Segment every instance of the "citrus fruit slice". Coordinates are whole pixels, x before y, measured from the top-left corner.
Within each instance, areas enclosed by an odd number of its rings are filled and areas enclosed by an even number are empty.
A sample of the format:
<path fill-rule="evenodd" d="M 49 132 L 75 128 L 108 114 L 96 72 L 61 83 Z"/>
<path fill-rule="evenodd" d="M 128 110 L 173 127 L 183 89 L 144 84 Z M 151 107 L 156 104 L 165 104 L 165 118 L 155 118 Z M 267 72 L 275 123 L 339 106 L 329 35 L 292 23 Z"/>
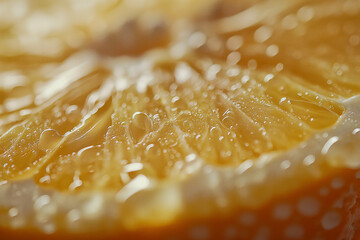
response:
<path fill-rule="evenodd" d="M 202 1 L 159 1 L 143 5 L 138 1 L 93 1 L 88 5 L 67 1 L 45 4 L 22 1 L 3 1 L 0 9 L 10 8 L 15 13 L 0 25 L 4 37 L 0 42 L 0 208 L 0 235 L 7 239 L 22 239 L 25 234 L 31 239 L 241 239 L 358 239 L 360 211 L 358 205 L 359 189 L 360 83 L 360 32 L 356 25 L 360 20 L 360 4 L 357 0 L 341 1 Z"/>

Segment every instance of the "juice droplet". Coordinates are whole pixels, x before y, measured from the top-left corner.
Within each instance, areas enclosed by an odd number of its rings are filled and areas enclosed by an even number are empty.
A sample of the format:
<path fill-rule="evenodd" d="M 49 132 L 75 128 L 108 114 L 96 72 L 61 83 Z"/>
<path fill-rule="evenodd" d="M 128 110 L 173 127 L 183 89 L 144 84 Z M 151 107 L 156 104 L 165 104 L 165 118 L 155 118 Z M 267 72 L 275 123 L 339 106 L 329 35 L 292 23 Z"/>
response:
<path fill-rule="evenodd" d="M 44 151 L 48 151 L 55 148 L 57 144 L 61 141 L 62 137 L 56 130 L 52 129 L 47 129 L 42 132 L 42 133 L 39 140 L 39 149 L 43 150 Z"/>
<path fill-rule="evenodd" d="M 185 110 L 187 107 L 187 105 L 185 101 L 186 100 L 182 100 L 184 99 L 177 97 L 179 96 L 174 96 L 176 97 L 173 97 L 171 101 L 177 109 L 178 110 Z"/>
<path fill-rule="evenodd" d="M 102 147 L 101 145 L 98 145 L 94 146 L 88 146 L 80 150 L 77 154 L 78 157 L 84 161 L 88 161 L 86 160 L 91 159 L 101 155 Z"/>
<path fill-rule="evenodd" d="M 254 35 L 254 39 L 255 41 L 260 43 L 264 42 L 270 38 L 272 34 L 272 29 L 270 27 L 266 26 L 262 26 L 255 31 Z"/>
<path fill-rule="evenodd" d="M 360 132 L 360 128 L 355 128 L 352 132 L 353 135 L 355 135 L 359 133 Z"/>
<path fill-rule="evenodd" d="M 146 134 L 152 130 L 153 126 L 151 119 L 150 119 L 146 113 L 139 112 L 135 112 L 132 117 L 132 121 L 130 125 L 130 130 L 133 138 L 135 142 L 139 142 L 145 135 Z"/>
<path fill-rule="evenodd" d="M 99 158 L 101 158 L 103 147 L 102 145 L 97 145 L 95 146 L 91 145 L 93 146 L 88 146 L 80 150 L 77 154 L 79 164 L 78 166 L 82 173 L 87 174 L 93 174 L 95 171 L 95 165 Z"/>
<path fill-rule="evenodd" d="M 327 154 L 330 149 L 339 139 L 337 136 L 333 136 L 335 137 L 330 138 L 325 144 L 322 149 L 321 152 L 323 155 Z"/>

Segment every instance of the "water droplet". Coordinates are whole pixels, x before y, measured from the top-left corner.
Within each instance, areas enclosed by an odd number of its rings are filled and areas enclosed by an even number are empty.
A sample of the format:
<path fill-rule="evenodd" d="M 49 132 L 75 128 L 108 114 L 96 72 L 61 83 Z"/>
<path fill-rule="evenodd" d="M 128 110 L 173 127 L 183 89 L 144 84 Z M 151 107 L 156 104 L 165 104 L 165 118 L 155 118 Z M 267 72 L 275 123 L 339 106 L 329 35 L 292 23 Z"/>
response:
<path fill-rule="evenodd" d="M 192 77 L 196 76 L 196 73 L 187 63 L 183 62 L 179 62 L 176 67 L 174 72 L 175 78 L 177 83 L 181 84 L 186 82 L 190 80 Z"/>
<path fill-rule="evenodd" d="M 126 185 L 117 193 L 116 197 L 117 201 L 122 202 L 126 201 L 127 199 L 137 192 L 147 188 L 149 187 L 151 182 L 150 181 L 147 177 L 141 174 L 137 176 Z"/>
<path fill-rule="evenodd" d="M 130 130 L 133 138 L 135 142 L 139 142 L 144 136 L 146 134 L 152 131 L 153 125 L 152 121 L 148 116 L 146 113 L 140 112 L 135 112 L 132 117 L 132 121 L 130 125 Z"/>
<path fill-rule="evenodd" d="M 200 32 L 194 32 L 189 38 L 188 43 L 191 47 L 195 48 L 199 48 L 205 44 L 207 39 L 206 35 L 204 33 Z"/>
<path fill-rule="evenodd" d="M 41 134 L 39 141 L 39 148 L 44 151 L 48 151 L 54 149 L 59 143 L 62 139 L 64 137 L 60 135 L 56 130 L 52 129 L 45 129 Z"/>
<path fill-rule="evenodd" d="M 266 54 L 268 57 L 272 57 L 276 56 L 279 52 L 279 47 L 276 45 L 275 44 L 268 46 L 266 49 Z"/>
<path fill-rule="evenodd" d="M 9 217 L 11 217 L 11 218 L 15 217 L 19 214 L 19 210 L 16 208 L 10 208 L 8 212 Z"/>
<path fill-rule="evenodd" d="M 240 69 L 235 67 L 231 67 L 233 68 L 229 68 L 226 72 L 227 76 L 232 77 L 238 76 L 240 73 Z"/>
<path fill-rule="evenodd" d="M 274 75 L 272 74 L 267 74 L 264 78 L 264 82 L 266 82 L 266 83 L 270 81 L 270 80 L 274 78 Z"/>
<path fill-rule="evenodd" d="M 303 22 L 307 22 L 311 20 L 314 17 L 315 13 L 314 8 L 306 6 L 305 6 L 301 8 L 300 8 L 297 13 L 297 16 L 299 20 Z"/>
<path fill-rule="evenodd" d="M 239 49 L 242 46 L 243 42 L 243 38 L 240 36 L 235 35 L 235 36 L 230 37 L 227 41 L 226 43 L 226 47 L 231 51 L 235 51 Z"/>
<path fill-rule="evenodd" d="M 320 208 L 320 204 L 318 200 L 316 198 L 312 197 L 304 197 L 300 199 L 297 206 L 300 213 L 305 216 L 314 216 L 317 214 L 318 214 Z"/>
<path fill-rule="evenodd" d="M 343 187 L 345 183 L 343 179 L 339 177 L 338 178 L 334 178 L 331 183 L 331 187 L 334 189 L 339 189 Z"/>
<path fill-rule="evenodd" d="M 218 64 L 214 64 L 210 66 L 206 74 L 206 78 L 211 81 L 211 80 L 215 80 L 217 75 L 220 71 L 221 70 L 221 66 Z"/>
<path fill-rule="evenodd" d="M 153 144 L 149 144 L 146 148 L 146 152 L 148 152 L 155 148 L 155 145 Z"/>
<path fill-rule="evenodd" d="M 329 230 L 334 228 L 338 226 L 340 224 L 341 220 L 341 216 L 338 212 L 333 210 L 333 211 L 328 212 L 322 217 L 321 222 L 322 226 L 325 230 Z"/>
<path fill-rule="evenodd" d="M 77 172 L 75 172 L 75 174 L 73 178 L 73 182 L 69 185 L 69 190 L 72 191 L 73 191 L 82 186 L 83 184 L 82 180 L 79 177 L 79 173 Z"/>
<path fill-rule="evenodd" d="M 306 156 L 303 161 L 304 165 L 308 166 L 314 163 L 315 161 L 315 156 L 311 154 L 307 156 Z"/>
<path fill-rule="evenodd" d="M 288 15 L 282 19 L 281 24 L 284 29 L 289 30 L 296 28 L 298 24 L 297 19 L 295 15 L 289 14 L 291 15 Z"/>
<path fill-rule="evenodd" d="M 355 128 L 352 132 L 353 135 L 355 135 L 360 132 L 360 128 Z"/>
<path fill-rule="evenodd" d="M 80 161 L 84 162 L 88 162 L 89 159 L 93 159 L 95 156 L 99 156 L 101 151 L 102 151 L 102 147 L 101 145 L 97 145 L 95 146 L 88 146 L 83 148 L 76 153 L 77 156 L 79 157 Z"/>
<path fill-rule="evenodd" d="M 335 137 L 332 137 L 326 142 L 321 151 L 321 152 L 323 155 L 327 154 L 329 150 L 339 139 L 337 136 L 333 136 Z"/>
<path fill-rule="evenodd" d="M 38 197 L 35 202 L 34 204 L 34 208 L 37 212 L 38 211 L 44 207 L 45 206 L 49 204 L 51 200 L 50 198 L 51 197 L 47 195 L 43 195 L 39 197 Z"/>
<path fill-rule="evenodd" d="M 41 177 L 39 181 L 41 183 L 50 183 L 51 179 L 49 175 L 47 175 L 42 177 Z"/>
<path fill-rule="evenodd" d="M 260 43 L 264 42 L 270 38 L 272 34 L 272 29 L 268 26 L 263 26 L 259 28 L 254 32 L 254 39 L 255 41 Z"/>
<path fill-rule="evenodd" d="M 288 169 L 291 165 L 291 162 L 289 160 L 285 160 L 280 163 L 280 168 L 284 170 Z"/>
<path fill-rule="evenodd" d="M 81 218 L 81 214 L 80 210 L 76 209 L 73 209 L 69 211 L 67 215 L 67 220 L 72 223 L 77 221 Z"/>
<path fill-rule="evenodd" d="M 54 224 L 50 223 L 43 223 L 41 227 L 44 232 L 48 234 L 51 234 L 55 232 L 56 230 L 56 228 Z"/>
<path fill-rule="evenodd" d="M 46 195 L 43 195 L 36 199 L 36 200 L 33 207 L 36 212 L 36 221 L 42 224 L 48 223 L 51 218 L 57 213 L 57 205 L 53 202 L 51 200 L 50 196 Z"/>
<path fill-rule="evenodd" d="M 227 64 L 232 65 L 236 65 L 241 59 L 241 54 L 238 52 L 234 51 L 230 53 L 229 53 L 227 57 Z"/>
<path fill-rule="evenodd" d="M 192 162 L 192 161 L 196 160 L 197 156 L 196 154 L 192 153 L 188 155 L 187 155 L 185 159 L 186 162 Z"/>
<path fill-rule="evenodd" d="M 278 63 L 277 65 L 276 63 L 275 70 L 278 72 L 282 71 L 284 66 L 283 65 L 282 63 Z M 267 55 L 269 56 L 268 53 Z"/>
<path fill-rule="evenodd" d="M 182 100 L 184 99 L 177 97 L 179 96 L 174 96 L 176 97 L 173 97 L 171 101 L 179 111 L 187 109 L 187 105 L 185 101 L 186 100 Z"/>
<path fill-rule="evenodd" d="M 144 166 L 143 165 L 142 163 L 131 163 L 126 165 L 125 165 L 123 169 L 126 172 L 133 172 L 142 170 Z"/>
<path fill-rule="evenodd" d="M 236 170 L 237 173 L 240 174 L 241 174 L 246 171 L 253 166 L 254 162 L 251 160 L 249 159 L 247 160 L 240 164 L 240 165 Z"/>
<path fill-rule="evenodd" d="M 246 84 L 250 79 L 251 78 L 247 75 L 244 75 L 241 79 L 241 83 L 244 84 Z"/>

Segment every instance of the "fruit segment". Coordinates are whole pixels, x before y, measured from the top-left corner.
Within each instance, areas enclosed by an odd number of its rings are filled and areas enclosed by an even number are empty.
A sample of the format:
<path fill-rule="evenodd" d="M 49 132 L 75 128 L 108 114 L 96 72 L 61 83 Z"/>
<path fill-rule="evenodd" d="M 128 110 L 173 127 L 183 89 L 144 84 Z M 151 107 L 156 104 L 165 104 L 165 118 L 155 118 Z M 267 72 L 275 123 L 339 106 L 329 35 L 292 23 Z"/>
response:
<path fill-rule="evenodd" d="M 105 232 L 111 240 L 112 234 L 143 236 L 141 230 L 154 231 L 153 239 L 174 234 L 186 239 L 220 239 L 225 235 L 230 239 L 271 239 L 280 235 L 287 239 L 306 239 L 310 237 L 349 236 L 357 231 L 354 220 L 360 216 L 355 202 L 360 193 L 357 184 L 359 161 L 360 30 L 357 26 L 360 21 L 360 3 L 356 0 L 307 1 L 301 0 L 288 2 L 284 0 L 250 1 L 215 0 L 177 1 L 154 0 L 145 5 L 135 1 L 59 1 L 48 3 L 15 0 L 0 2 L 0 15 L 10 9 L 5 21 L 0 23 L 0 82 L 0 227 L 64 235 Z M 221 225 L 218 219 L 222 219 L 226 224 Z"/>

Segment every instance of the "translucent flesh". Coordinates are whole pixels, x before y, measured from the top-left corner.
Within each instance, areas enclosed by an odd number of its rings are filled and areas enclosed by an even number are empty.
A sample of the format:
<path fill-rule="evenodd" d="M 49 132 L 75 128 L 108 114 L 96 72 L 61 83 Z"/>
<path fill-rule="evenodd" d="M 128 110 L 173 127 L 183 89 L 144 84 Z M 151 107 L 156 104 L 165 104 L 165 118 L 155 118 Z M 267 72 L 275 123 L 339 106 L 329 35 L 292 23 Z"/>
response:
<path fill-rule="evenodd" d="M 81 64 L 88 56 L 72 54 L 65 58 L 38 58 L 27 55 L 28 61 L 21 57 L 11 56 L 11 62 L 7 57 L 2 58 L 3 71 L 1 130 L 0 180 L 34 177 L 39 184 L 63 190 L 93 189 L 119 189 L 139 174 L 155 179 L 172 179 L 183 178 L 192 173 L 186 166 L 195 158 L 205 164 L 235 166 L 248 159 L 255 159 L 265 153 L 283 151 L 291 148 L 305 140 L 313 133 L 334 125 L 344 109 L 337 101 L 358 94 L 360 89 L 357 77 L 359 73 L 359 48 L 357 38 L 359 33 L 355 23 L 360 20 L 358 15 L 344 12 L 340 15 L 321 16 L 321 8 L 324 3 L 320 1 L 314 3 L 311 7 L 299 5 L 295 10 L 289 9 L 267 24 L 256 25 L 226 33 L 219 33 L 206 30 L 201 34 L 209 40 L 194 48 L 188 47 L 187 54 L 179 59 L 174 57 L 165 49 L 157 54 L 146 54 L 144 67 L 137 67 L 141 60 L 131 60 L 129 69 L 120 66 L 122 61 L 103 66 L 102 58 L 96 57 L 93 63 L 86 67 Z M 53 91 L 57 79 L 67 78 L 66 71 L 70 74 L 83 71 L 59 91 L 44 97 L 43 91 Z M 5 86 L 5 80 L 12 78 L 18 81 L 18 86 Z M 241 59 L 231 61 L 233 54 L 237 52 Z M 286 18 L 295 26 L 287 25 Z M 17 106 L 21 100 L 27 104 Z M 115 72 L 121 67 L 120 76 Z M 130 166 L 139 166 L 132 170 Z M 239 36 L 236 43 L 234 36 Z M 219 47 L 213 46 L 215 41 Z M 271 52 L 271 45 L 275 54 Z"/>
<path fill-rule="evenodd" d="M 160 18 L 150 24 L 143 7 L 114 1 L 94 1 L 94 18 L 88 19 L 86 14 L 76 14 L 78 6 L 70 1 L 48 6 L 37 1 L 13 18 L 0 23 L 0 67 L 0 186 L 28 178 L 42 188 L 69 193 L 122 193 L 134 182 L 150 186 L 161 193 L 164 184 L 199 178 L 198 186 L 202 187 L 200 169 L 207 166 L 223 169 L 235 169 L 238 173 L 246 163 L 261 161 L 268 155 L 280 156 L 297 147 L 312 137 L 337 125 L 346 109 L 344 101 L 360 93 L 360 32 L 357 26 L 360 21 L 360 5 L 358 1 L 281 1 L 197 1 L 192 11 L 185 11 L 192 1 L 170 6 L 159 0 L 153 6 Z M 320 163 L 315 170 L 306 165 L 316 153 L 310 153 L 307 163 L 286 182 L 276 175 L 270 189 L 254 186 L 249 190 L 259 203 L 275 192 L 284 195 L 290 185 L 299 186 L 308 180 L 308 173 L 315 178 L 323 177 L 331 164 Z M 73 16 L 62 26 L 40 29 L 30 23 L 56 16 L 63 20 L 62 14 L 67 8 Z M 217 204 L 218 198 L 197 205 L 201 200 L 201 192 L 198 201 L 187 208 L 192 210 L 182 216 L 193 215 Z M 145 201 L 135 199 L 125 209 L 124 216 L 131 216 L 133 210 L 146 220 L 138 205 Z M 279 168 L 287 169 L 293 160 L 289 157 Z M 172 221 L 168 213 L 160 222 Z M 0 205 L 0 216 L 8 210 Z M 126 202 L 127 197 L 117 194 L 119 199 Z M 157 198 L 145 191 L 142 196 Z M 231 207 L 232 199 L 226 199 L 226 203 Z M 182 5 L 184 9 L 177 11 L 176 6 Z M 250 14 L 259 10 L 264 14 Z"/>

